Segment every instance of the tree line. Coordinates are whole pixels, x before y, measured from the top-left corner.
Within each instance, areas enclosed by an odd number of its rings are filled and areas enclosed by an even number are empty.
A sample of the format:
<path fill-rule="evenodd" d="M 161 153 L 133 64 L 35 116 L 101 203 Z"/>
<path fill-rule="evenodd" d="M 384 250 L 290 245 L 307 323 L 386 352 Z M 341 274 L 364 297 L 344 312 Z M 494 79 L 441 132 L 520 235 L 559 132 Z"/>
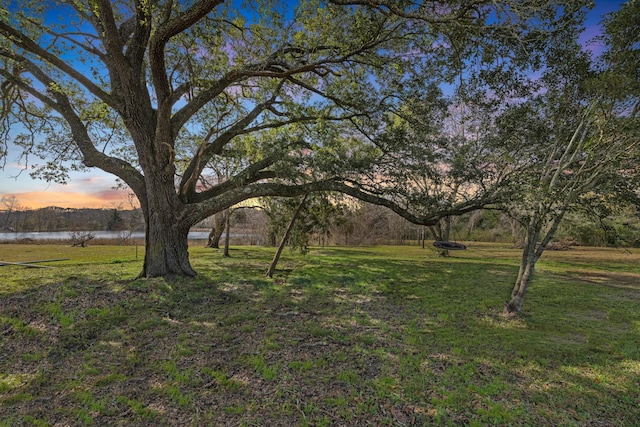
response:
<path fill-rule="evenodd" d="M 499 210 L 478 210 L 461 216 L 449 218 L 434 226 L 416 225 L 384 207 L 355 200 L 341 201 L 322 197 L 305 204 L 295 223 L 286 245 L 290 250 L 305 252 L 310 247 L 380 245 L 419 245 L 431 250 L 433 242 L 444 239 L 443 228 L 448 227 L 447 240 L 469 243 L 474 242 L 500 242 L 522 248 L 524 237 L 524 227 L 511 216 Z M 145 227 L 140 209 L 108 208 L 71 208 L 51 207 L 32 209 L 23 208 L 15 198 L 4 197 L 0 209 L 0 227 L 5 232 L 121 231 L 125 232 L 140 231 Z M 233 245 L 251 245 L 278 246 L 299 200 L 275 198 L 261 201 L 261 206 L 242 207 L 224 212 L 222 219 L 212 216 L 198 223 L 193 229 L 212 232 L 205 245 L 214 248 L 223 248 L 227 214 Z M 591 211 L 573 212 L 566 218 L 552 243 L 552 249 L 569 249 L 574 246 L 640 247 L 640 212 L 628 208 L 614 216 L 594 218 Z"/>
<path fill-rule="evenodd" d="M 0 210 L 0 217 L 1 231 L 10 232 L 45 232 L 68 231 L 124 231 L 135 227 L 142 230 L 140 213 L 131 210 L 109 209 L 92 209 L 88 208 L 72 209 L 56 207 L 48 207 L 37 209 L 25 209 L 21 208 L 9 210 Z"/>

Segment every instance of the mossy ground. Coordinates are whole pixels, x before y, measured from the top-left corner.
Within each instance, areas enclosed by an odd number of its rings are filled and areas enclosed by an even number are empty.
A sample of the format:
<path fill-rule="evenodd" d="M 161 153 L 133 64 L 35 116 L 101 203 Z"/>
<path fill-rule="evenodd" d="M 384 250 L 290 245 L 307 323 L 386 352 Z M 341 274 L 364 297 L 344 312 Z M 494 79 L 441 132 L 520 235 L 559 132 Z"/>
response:
<path fill-rule="evenodd" d="M 199 275 L 196 279 L 137 279 L 143 256 L 132 247 L 100 246 L 78 248 L 50 245 L 0 245 L 0 261 L 64 258 L 69 260 L 42 264 L 56 268 L 0 267 L 0 426 L 27 425 L 139 425 L 160 426 L 245 425 L 250 426 L 337 425 L 563 425 L 633 426 L 640 417 L 640 251 L 582 248 L 564 252 L 548 252 L 540 262 L 520 319 L 506 319 L 500 314 L 516 277 L 519 252 L 503 245 L 471 244 L 468 250 L 444 259 L 418 247 L 314 248 L 306 257 L 286 252 L 273 279 L 263 277 L 274 249 L 250 247 L 233 248 L 230 259 L 211 249 L 191 247 L 191 260 Z"/>

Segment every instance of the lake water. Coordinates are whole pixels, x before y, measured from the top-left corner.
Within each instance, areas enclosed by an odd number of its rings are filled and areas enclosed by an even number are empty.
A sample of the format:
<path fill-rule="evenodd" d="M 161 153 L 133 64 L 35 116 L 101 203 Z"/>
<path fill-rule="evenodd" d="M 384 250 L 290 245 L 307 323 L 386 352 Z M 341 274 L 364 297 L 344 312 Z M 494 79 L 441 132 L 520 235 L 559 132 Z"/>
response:
<path fill-rule="evenodd" d="M 26 239 L 37 240 L 70 240 L 73 232 L 65 231 L 59 232 L 0 232 L 0 241 L 14 241 Z M 76 233 L 83 234 L 89 233 L 97 239 L 111 239 L 118 240 L 126 238 L 144 239 L 144 232 L 133 232 L 133 233 L 118 231 L 82 231 Z M 209 231 L 190 231 L 187 237 L 191 240 L 208 240 Z M 243 234 L 236 235 L 232 232 L 231 237 L 243 237 Z"/>

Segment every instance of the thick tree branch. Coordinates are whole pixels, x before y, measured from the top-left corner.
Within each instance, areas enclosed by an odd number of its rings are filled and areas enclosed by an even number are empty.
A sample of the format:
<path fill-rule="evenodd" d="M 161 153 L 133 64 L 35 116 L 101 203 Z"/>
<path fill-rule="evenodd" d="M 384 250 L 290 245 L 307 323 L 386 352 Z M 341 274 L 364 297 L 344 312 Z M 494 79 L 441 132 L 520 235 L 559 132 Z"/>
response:
<path fill-rule="evenodd" d="M 102 40 L 106 50 L 107 54 L 111 56 L 117 63 L 122 64 L 124 60 L 123 47 L 113 12 L 112 7 L 113 7 L 110 0 L 96 0 L 97 9 L 95 11 L 96 15 L 95 22 L 98 24 Z"/>
<path fill-rule="evenodd" d="M 54 66 L 82 85 L 90 92 L 108 105 L 115 108 L 116 104 L 114 98 L 77 70 L 72 67 L 60 58 L 49 52 L 37 44 L 31 39 L 4 22 L 0 20 L 0 34 L 20 48 L 35 55 L 44 61 Z M 8 56 L 7 51 L 3 49 L 2 56 Z"/>
<path fill-rule="evenodd" d="M 348 195 L 357 199 L 367 202 L 386 207 L 412 223 L 420 225 L 431 226 L 437 224 L 442 217 L 461 215 L 481 208 L 488 205 L 495 203 L 496 199 L 494 195 L 487 195 L 481 198 L 466 201 L 451 207 L 435 207 L 428 215 L 420 215 L 400 205 L 384 195 L 378 195 L 346 183 L 341 178 L 333 178 L 303 184 L 267 183 L 259 182 L 232 189 L 214 198 L 203 201 L 199 204 L 192 207 L 191 215 L 196 222 L 202 218 L 197 219 L 200 214 L 204 218 L 239 203 L 252 198 L 273 196 L 284 197 L 294 197 L 313 192 L 333 191 Z"/>
<path fill-rule="evenodd" d="M 265 110 L 275 102 L 284 82 L 284 80 L 279 83 L 270 99 L 255 106 L 250 112 L 211 142 L 203 148 L 199 149 L 198 155 L 193 158 L 183 174 L 181 185 L 181 193 L 184 197 L 193 192 L 197 178 L 213 155 L 219 154 L 226 144 L 239 134 L 254 120 Z"/>
<path fill-rule="evenodd" d="M 29 72 L 48 89 L 48 95 L 42 93 L 15 76 L 0 70 L 0 74 L 24 91 L 50 107 L 61 115 L 70 126 L 74 141 L 83 156 L 83 163 L 89 167 L 98 166 L 102 169 L 119 177 L 129 184 L 136 194 L 141 195 L 145 192 L 142 175 L 132 166 L 127 162 L 118 158 L 109 156 L 97 150 L 87 132 L 86 127 L 76 113 L 67 95 L 57 89 L 55 80 L 45 73 L 35 64 L 29 60 L 12 55 L 12 59 L 19 60 L 23 65 L 24 70 Z M 7 53 L 0 50 L 0 54 Z"/>
<path fill-rule="evenodd" d="M 261 181 L 270 180 L 276 178 L 284 178 L 274 171 L 267 170 L 255 171 L 251 171 L 250 175 L 246 173 L 249 168 L 248 168 L 228 180 L 222 182 L 200 193 L 195 194 L 191 202 L 197 203 L 212 199 L 220 195 L 238 188 Z"/>
<path fill-rule="evenodd" d="M 423 21 L 432 24 L 444 24 L 459 21 L 463 19 L 467 19 L 476 18 L 479 8 L 484 5 L 494 5 L 494 1 L 484 0 L 465 1 L 456 9 L 452 9 L 451 2 L 431 2 L 431 8 L 429 9 L 422 3 L 419 11 L 414 12 L 398 7 L 399 2 L 392 0 L 327 0 L 332 4 L 344 6 L 364 6 L 376 9 L 386 14 L 391 14 L 399 17 L 413 19 Z"/>
<path fill-rule="evenodd" d="M 135 0 L 135 14 L 130 18 L 121 24 L 119 30 L 119 35 L 122 45 L 126 50 L 124 54 L 127 61 L 133 70 L 132 74 L 139 77 L 142 83 L 145 81 L 145 73 L 143 69 L 145 65 L 145 53 L 150 36 L 153 17 L 150 2 L 142 0 Z"/>
<path fill-rule="evenodd" d="M 223 3 L 223 0 L 201 0 L 194 4 L 182 14 L 161 24 L 156 30 L 149 41 L 149 59 L 152 79 L 156 90 L 156 94 L 160 103 L 165 103 L 170 99 L 171 93 L 171 89 L 166 70 L 165 57 L 165 46 L 172 37 L 184 31 L 197 22 L 213 10 L 214 8 Z"/>
<path fill-rule="evenodd" d="M 252 77 L 257 77 L 286 79 L 343 107 L 347 106 L 355 108 L 356 106 L 338 98 L 330 95 L 294 77 L 306 73 L 315 73 L 319 75 L 325 75 L 331 73 L 331 65 L 345 64 L 354 57 L 365 52 L 370 51 L 390 39 L 397 27 L 395 26 L 386 30 L 386 36 L 384 36 L 381 28 L 376 31 L 369 37 L 369 41 L 353 49 L 338 56 L 330 55 L 311 63 L 307 63 L 301 60 L 298 64 L 290 64 L 279 57 L 296 51 L 301 55 L 327 51 L 331 53 L 337 53 L 341 51 L 341 47 L 333 46 L 325 46 L 309 49 L 291 46 L 279 50 L 270 55 L 265 61 L 247 65 L 239 69 L 232 70 L 200 92 L 189 102 L 172 116 L 172 129 L 175 135 L 193 115 L 209 102 L 221 94 L 230 86 Z M 178 87 L 170 96 L 170 105 L 175 104 L 192 86 L 187 83 Z"/>

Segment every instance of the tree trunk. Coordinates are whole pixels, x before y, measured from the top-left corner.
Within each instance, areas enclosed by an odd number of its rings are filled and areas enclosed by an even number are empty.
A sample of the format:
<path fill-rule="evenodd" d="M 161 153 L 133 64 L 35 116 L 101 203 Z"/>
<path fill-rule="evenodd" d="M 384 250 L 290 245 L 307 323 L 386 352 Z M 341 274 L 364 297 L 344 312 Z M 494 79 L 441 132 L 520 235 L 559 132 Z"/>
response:
<path fill-rule="evenodd" d="M 176 221 L 175 214 L 168 209 L 163 210 L 154 210 L 147 220 L 146 233 L 144 266 L 141 276 L 146 277 L 161 277 L 170 275 L 195 276 L 196 272 L 190 265 L 188 250 L 188 235 L 189 227 Z"/>
<path fill-rule="evenodd" d="M 538 244 L 542 227 L 539 219 L 534 216 L 529 222 L 525 238 L 522 257 L 518 275 L 514 287 L 512 291 L 510 300 L 505 304 L 504 313 L 508 315 L 520 314 L 526 293 L 534 273 L 536 263 L 539 258 Z"/>
<path fill-rule="evenodd" d="M 159 171 L 146 180 L 147 191 L 144 199 L 141 203 L 145 220 L 145 256 L 142 277 L 161 277 L 174 275 L 195 277 L 196 273 L 189 262 L 188 243 L 188 233 L 192 224 L 188 222 L 186 209 L 175 193 L 172 170 L 163 174 Z"/>
<path fill-rule="evenodd" d="M 451 226 L 451 221 L 450 217 L 444 217 L 436 225 L 428 227 L 430 230 L 433 236 L 436 241 L 449 241 Z M 438 256 L 444 257 L 449 257 L 449 250 L 445 249 L 441 249 Z"/>
<path fill-rule="evenodd" d="M 523 254 L 517 280 L 512 291 L 510 300 L 505 305 L 504 312 L 508 315 L 520 314 L 527 290 L 533 276 L 536 261 L 535 256 L 535 247 L 533 248 L 526 248 Z"/>
<path fill-rule="evenodd" d="M 220 240 L 226 223 L 226 217 L 225 212 L 219 212 L 214 215 L 214 225 L 208 237 L 207 247 L 218 249 Z"/>
<path fill-rule="evenodd" d="M 290 235 L 296 220 L 304 205 L 306 201 L 307 196 L 305 195 L 300 203 L 294 212 L 278 248 L 270 265 L 265 275 L 270 278 L 272 277 L 282 252 Z"/>
<path fill-rule="evenodd" d="M 543 213 L 534 214 L 530 220 L 527 226 L 521 263 L 517 279 L 511 294 L 510 300 L 505 304 L 504 311 L 506 315 L 520 314 L 524 299 L 535 270 L 535 265 L 554 236 L 566 212 L 567 204 L 558 212 L 557 212 L 549 224 L 548 217 L 549 212 L 548 210 Z M 543 234 L 543 227 L 547 230 Z"/>
<path fill-rule="evenodd" d="M 226 211 L 225 212 L 225 243 L 223 255 L 225 257 L 230 257 L 229 246 L 230 248 L 230 220 L 231 214 L 229 210 L 228 210 Z"/>

